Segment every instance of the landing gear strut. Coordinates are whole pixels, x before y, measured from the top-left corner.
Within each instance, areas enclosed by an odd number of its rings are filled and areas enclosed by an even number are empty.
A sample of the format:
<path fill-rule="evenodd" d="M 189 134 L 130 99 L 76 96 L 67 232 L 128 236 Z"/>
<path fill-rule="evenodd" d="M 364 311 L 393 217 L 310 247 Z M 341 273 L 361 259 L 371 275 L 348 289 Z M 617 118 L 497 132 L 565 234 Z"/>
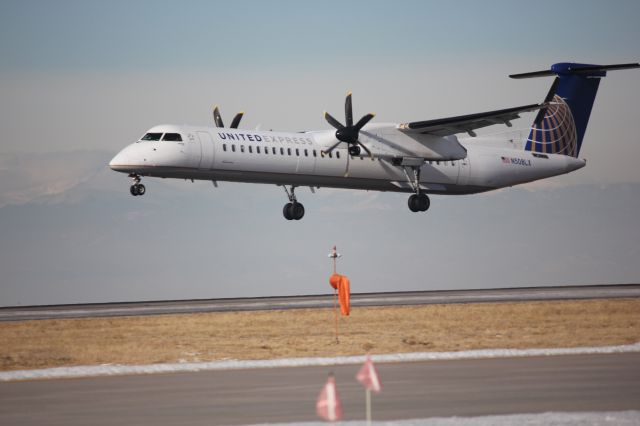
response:
<path fill-rule="evenodd" d="M 146 190 L 145 186 L 144 185 L 139 182 L 141 182 L 141 178 L 139 175 L 135 174 L 130 174 L 129 177 L 133 179 L 134 183 L 130 188 L 130 191 L 131 195 L 136 196 L 141 196 L 145 194 Z"/>
<path fill-rule="evenodd" d="M 422 192 L 419 184 L 420 178 L 420 167 L 418 166 L 411 167 L 413 174 L 413 179 L 410 178 L 405 167 L 404 171 L 416 194 L 411 195 L 408 200 L 408 205 L 409 209 L 413 212 L 427 211 L 430 206 L 430 200 L 428 196 Z"/>
<path fill-rule="evenodd" d="M 300 220 L 304 215 L 305 211 L 304 206 L 300 203 L 298 203 L 295 194 L 295 186 L 291 184 L 291 190 L 289 191 L 286 186 L 282 185 L 288 198 L 289 202 L 283 208 L 283 216 L 288 220 Z"/>

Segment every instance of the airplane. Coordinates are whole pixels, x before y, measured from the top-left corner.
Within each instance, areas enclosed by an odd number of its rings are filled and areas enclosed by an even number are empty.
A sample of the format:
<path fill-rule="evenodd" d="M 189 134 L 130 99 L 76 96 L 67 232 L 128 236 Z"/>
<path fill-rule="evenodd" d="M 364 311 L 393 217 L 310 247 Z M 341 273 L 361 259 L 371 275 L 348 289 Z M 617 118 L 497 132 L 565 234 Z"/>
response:
<path fill-rule="evenodd" d="M 407 205 L 412 212 L 424 212 L 430 208 L 429 194 L 457 195 L 486 192 L 572 172 L 585 166 L 586 160 L 578 158 L 600 80 L 608 71 L 639 68 L 640 63 L 597 65 L 574 63 L 556 63 L 547 70 L 509 75 L 515 79 L 556 76 L 543 102 L 505 109 L 446 118 L 402 123 L 372 123 L 373 114 L 366 114 L 354 124 L 351 92 L 346 96 L 344 124 L 325 111 L 324 118 L 334 129 L 293 133 L 238 129 L 243 113 L 237 114 L 229 127 L 225 127 L 218 106 L 213 109 L 214 126 L 160 125 L 152 127 L 137 141 L 125 147 L 109 163 L 110 169 L 127 174 L 134 180 L 129 192 L 134 196 L 144 195 L 147 189 L 141 182 L 142 177 L 175 178 L 189 180 L 211 180 L 216 187 L 218 181 L 274 184 L 283 187 L 288 200 L 283 209 L 283 216 L 288 220 L 300 220 L 305 214 L 304 205 L 298 201 L 295 188 L 308 186 L 313 193 L 316 188 L 326 187 L 411 193 Z M 490 136 L 478 136 L 474 130 L 494 125 L 508 125 L 523 113 L 536 111 L 535 119 L 525 131 L 509 131 Z"/>

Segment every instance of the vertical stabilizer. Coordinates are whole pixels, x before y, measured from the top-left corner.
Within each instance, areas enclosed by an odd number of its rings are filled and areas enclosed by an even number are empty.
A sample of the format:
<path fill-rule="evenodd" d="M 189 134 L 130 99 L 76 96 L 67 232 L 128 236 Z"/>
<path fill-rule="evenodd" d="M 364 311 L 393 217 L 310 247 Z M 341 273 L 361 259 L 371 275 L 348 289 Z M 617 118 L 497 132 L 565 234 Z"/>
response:
<path fill-rule="evenodd" d="M 550 105 L 536 117 L 532 125 L 530 133 L 526 142 L 525 150 L 541 153 L 549 153 L 560 154 L 578 157 L 601 78 L 606 76 L 606 70 L 612 70 L 638 68 L 640 64 L 596 65 L 569 63 L 558 63 L 551 66 L 550 70 L 511 75 L 510 78 L 529 78 L 555 75 L 556 79 L 548 95 L 546 100 Z"/>

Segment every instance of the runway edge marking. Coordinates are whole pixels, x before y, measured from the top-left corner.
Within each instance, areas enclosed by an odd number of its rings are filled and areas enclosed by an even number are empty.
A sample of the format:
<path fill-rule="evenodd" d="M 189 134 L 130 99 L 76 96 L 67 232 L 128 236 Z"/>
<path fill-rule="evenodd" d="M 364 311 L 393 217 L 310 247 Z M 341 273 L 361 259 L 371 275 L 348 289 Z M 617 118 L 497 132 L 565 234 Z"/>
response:
<path fill-rule="evenodd" d="M 329 366 L 359 364 L 365 361 L 366 355 L 352 356 L 304 358 L 287 358 L 267 360 L 230 360 L 206 362 L 154 364 L 142 365 L 123 365 L 117 364 L 86 366 L 58 367 L 54 368 L 0 372 L 0 382 L 28 380 L 78 378 L 85 377 L 154 374 L 189 372 L 265 368 Z M 634 344 L 613 346 L 594 347 L 525 349 L 486 349 L 452 352 L 429 352 L 403 353 L 372 355 L 373 362 L 382 363 L 428 361 L 476 359 L 572 355 L 629 353 L 640 351 L 640 342 Z"/>

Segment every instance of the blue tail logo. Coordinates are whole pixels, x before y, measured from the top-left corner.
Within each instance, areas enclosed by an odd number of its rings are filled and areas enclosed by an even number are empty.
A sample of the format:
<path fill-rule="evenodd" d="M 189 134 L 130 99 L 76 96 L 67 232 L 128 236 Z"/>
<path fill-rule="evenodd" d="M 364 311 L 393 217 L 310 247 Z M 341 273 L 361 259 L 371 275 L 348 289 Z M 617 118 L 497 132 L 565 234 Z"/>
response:
<path fill-rule="evenodd" d="M 577 135 L 575 122 L 569 105 L 558 95 L 554 95 L 551 105 L 547 109 L 543 119 L 538 123 L 534 123 L 526 143 L 525 150 L 540 153 L 547 153 L 560 154 L 577 157 L 578 151 Z"/>

